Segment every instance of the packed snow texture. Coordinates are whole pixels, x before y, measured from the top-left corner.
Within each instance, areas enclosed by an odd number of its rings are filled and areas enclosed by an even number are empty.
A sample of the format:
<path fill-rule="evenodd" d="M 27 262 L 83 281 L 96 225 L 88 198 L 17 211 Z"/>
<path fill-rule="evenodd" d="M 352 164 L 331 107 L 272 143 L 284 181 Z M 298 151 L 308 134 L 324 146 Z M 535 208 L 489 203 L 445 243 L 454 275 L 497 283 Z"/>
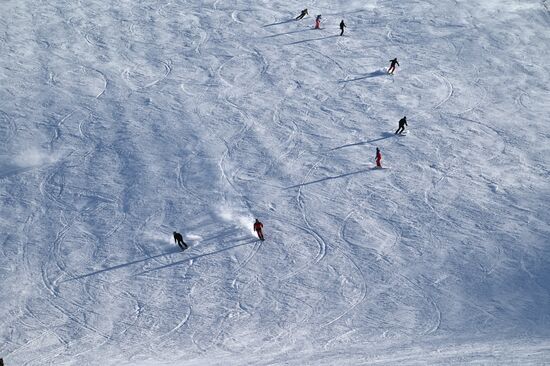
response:
<path fill-rule="evenodd" d="M 0 3 L 0 355 L 8 365 L 430 365 L 440 364 L 537 365 L 550 364 L 550 152 L 549 3 L 545 0 L 398 1 L 394 0 L 306 1 L 76 0 L 13 0 Z M 172 240 L 172 231 L 180 231 L 191 248 L 182 253 Z M 251 228 L 255 217 L 264 222 L 265 242 L 258 241 Z M 397 121 L 407 115 L 409 134 L 396 137 Z M 394 76 L 385 74 L 390 60 L 396 56 L 400 64 Z M 375 147 L 381 148 L 383 169 L 374 169 Z M 310 12 L 302 21 L 293 20 L 305 6 Z M 321 30 L 313 30 L 315 15 L 322 14 Z M 347 28 L 342 38 L 337 24 L 344 18 Z"/>

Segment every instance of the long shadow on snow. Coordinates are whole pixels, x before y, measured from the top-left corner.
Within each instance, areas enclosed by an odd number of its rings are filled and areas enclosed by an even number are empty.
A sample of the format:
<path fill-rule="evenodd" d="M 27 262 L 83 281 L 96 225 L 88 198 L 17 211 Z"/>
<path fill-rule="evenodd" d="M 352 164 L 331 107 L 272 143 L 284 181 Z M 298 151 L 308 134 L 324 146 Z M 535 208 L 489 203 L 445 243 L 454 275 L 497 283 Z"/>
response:
<path fill-rule="evenodd" d="M 361 77 L 353 78 L 355 79 L 340 80 L 339 83 L 343 83 L 361 80 L 368 78 L 376 77 L 386 75 L 388 74 L 383 70 L 377 70 L 372 72 L 371 72 Z"/>
<path fill-rule="evenodd" d="M 36 167 L 20 167 L 16 165 L 12 165 L 6 164 L 7 165 L 0 164 L 0 179 L 6 178 L 15 175 L 29 171 L 35 168 Z"/>
<path fill-rule="evenodd" d="M 157 258 L 167 256 L 174 254 L 182 253 L 181 249 L 175 248 L 175 249 L 156 255 L 121 264 L 115 266 L 92 272 L 78 276 L 74 277 L 61 282 L 67 282 L 84 278 L 111 271 L 119 269 L 133 265 L 139 263 L 148 261 Z M 155 268 L 139 273 L 140 274 L 146 273 L 155 270 L 160 269 L 181 263 L 193 259 L 212 254 L 214 254 L 237 247 L 242 245 L 246 245 L 257 240 L 253 240 L 245 243 L 226 248 L 215 252 L 202 254 L 197 256 L 163 266 Z M 231 240 L 234 242 L 238 242 L 249 238 L 247 237 Z"/>
<path fill-rule="evenodd" d="M 383 140 L 395 136 L 395 133 L 386 132 L 384 133 L 383 133 L 382 137 L 376 139 L 365 141 L 339 146 L 329 150 L 330 151 L 332 151 L 355 146 L 363 145 Z"/>
<path fill-rule="evenodd" d="M 175 262 L 162 266 L 157 267 L 144 271 L 135 274 L 136 276 L 167 268 L 179 265 L 199 258 L 216 254 L 236 248 L 242 246 L 248 245 L 254 243 L 258 242 L 258 239 L 252 239 L 243 243 L 232 246 L 215 251 L 201 254 L 191 257 Z M 243 240 L 245 239 L 240 239 Z M 235 240 L 238 241 L 240 240 Z"/>
<path fill-rule="evenodd" d="M 329 180 L 337 179 L 345 177 L 352 175 L 369 172 L 374 170 L 378 170 L 375 168 L 367 168 L 369 169 L 365 169 L 353 172 L 343 174 L 335 176 L 331 176 L 323 178 L 317 180 L 299 184 L 283 188 L 283 190 L 287 190 L 289 189 L 296 188 L 304 186 L 318 183 L 323 182 Z"/>
<path fill-rule="evenodd" d="M 201 239 L 201 241 L 210 241 L 214 239 L 222 238 L 223 237 L 227 237 L 238 232 L 239 230 L 238 228 L 234 228 L 232 229 L 227 229 L 218 234 Z M 243 240 L 244 239 L 235 239 L 237 240 L 232 240 L 232 242 Z"/>
<path fill-rule="evenodd" d="M 296 33 L 300 33 L 313 30 L 313 28 L 307 28 L 309 29 L 304 29 L 287 32 L 283 33 L 275 34 L 263 37 L 264 38 L 271 38 L 279 36 L 292 34 Z"/>
<path fill-rule="evenodd" d="M 309 39 L 293 42 L 286 45 L 292 45 L 309 42 L 315 41 L 328 39 L 330 38 L 339 37 L 339 35 L 333 35 L 324 37 L 319 38 Z"/>
<path fill-rule="evenodd" d="M 145 258 L 122 264 L 96 271 L 85 274 L 71 278 L 62 282 L 66 282 L 80 279 L 88 277 L 102 273 L 126 267 L 131 265 L 161 257 L 167 256 L 181 252 L 181 250 L 176 248 L 170 251 L 156 255 Z"/>
<path fill-rule="evenodd" d="M 261 27 L 269 27 L 273 26 L 280 25 L 288 23 L 295 21 L 297 20 L 294 19 L 288 19 L 288 20 L 275 23 L 268 24 Z"/>

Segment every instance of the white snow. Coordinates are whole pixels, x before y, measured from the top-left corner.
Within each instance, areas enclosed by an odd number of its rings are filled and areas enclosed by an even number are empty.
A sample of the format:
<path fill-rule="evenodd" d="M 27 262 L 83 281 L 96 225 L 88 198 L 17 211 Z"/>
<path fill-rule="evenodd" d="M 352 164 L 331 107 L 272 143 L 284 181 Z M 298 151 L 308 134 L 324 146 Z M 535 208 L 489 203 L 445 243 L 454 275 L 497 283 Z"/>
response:
<path fill-rule="evenodd" d="M 0 2 L 0 358 L 11 365 L 550 365 L 550 128 L 549 5 L 546 0 L 396 1 L 212 1 L 164 0 L 116 1 L 21 0 Z M 256 217 L 264 223 L 266 242 L 257 241 L 251 227 Z M 180 231 L 191 247 L 182 253 L 172 240 L 172 231 Z M 406 114 L 411 134 L 396 138 L 397 121 Z M 373 169 L 376 146 L 382 150 L 384 170 Z M 394 56 L 401 63 L 393 77 L 384 73 Z M 322 30 L 312 30 L 316 14 L 323 14 Z M 292 20 L 306 6 L 310 15 L 300 22 Z M 341 18 L 347 23 L 345 37 L 338 37 Z"/>

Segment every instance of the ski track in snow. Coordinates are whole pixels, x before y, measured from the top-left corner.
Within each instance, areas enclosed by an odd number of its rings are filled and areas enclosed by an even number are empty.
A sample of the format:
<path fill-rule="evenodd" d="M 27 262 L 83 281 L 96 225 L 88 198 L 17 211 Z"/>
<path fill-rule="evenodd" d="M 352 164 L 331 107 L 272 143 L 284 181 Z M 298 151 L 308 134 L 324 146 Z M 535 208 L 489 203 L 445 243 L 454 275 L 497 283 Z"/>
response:
<path fill-rule="evenodd" d="M 433 73 L 434 76 L 443 80 L 447 86 L 448 90 L 448 92 L 446 96 L 439 102 L 432 109 L 436 109 L 440 107 L 445 103 L 452 97 L 453 93 L 453 86 L 451 82 L 446 78 L 443 76 Z"/>

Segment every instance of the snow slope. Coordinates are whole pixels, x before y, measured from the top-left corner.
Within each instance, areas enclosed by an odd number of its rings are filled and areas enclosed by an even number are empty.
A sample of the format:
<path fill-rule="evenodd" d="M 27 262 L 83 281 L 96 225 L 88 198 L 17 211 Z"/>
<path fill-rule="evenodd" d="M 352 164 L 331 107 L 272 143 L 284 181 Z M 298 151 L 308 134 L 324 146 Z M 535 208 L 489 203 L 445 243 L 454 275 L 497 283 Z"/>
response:
<path fill-rule="evenodd" d="M 546 0 L 398 1 L 210 1 L 160 0 L 120 1 L 14 0 L 0 3 L 0 294 L 0 356 L 10 365 L 342 365 L 495 364 L 540 365 L 550 363 L 550 193 L 549 176 L 550 150 L 549 5 Z M 265 225 L 266 242 L 256 241 L 250 227 L 257 216 Z M 192 247 L 183 253 L 171 242 L 174 229 L 182 233 Z M 404 138 L 393 135 L 398 120 L 406 114 L 411 132 Z M 389 59 L 397 57 L 401 65 L 394 76 L 384 75 Z M 373 170 L 375 147 L 382 150 L 384 170 Z M 314 15 L 323 14 L 323 30 L 312 30 Z M 307 5 L 310 15 L 300 22 L 292 20 Z M 348 26 L 344 37 L 337 36 L 341 18 Z"/>

